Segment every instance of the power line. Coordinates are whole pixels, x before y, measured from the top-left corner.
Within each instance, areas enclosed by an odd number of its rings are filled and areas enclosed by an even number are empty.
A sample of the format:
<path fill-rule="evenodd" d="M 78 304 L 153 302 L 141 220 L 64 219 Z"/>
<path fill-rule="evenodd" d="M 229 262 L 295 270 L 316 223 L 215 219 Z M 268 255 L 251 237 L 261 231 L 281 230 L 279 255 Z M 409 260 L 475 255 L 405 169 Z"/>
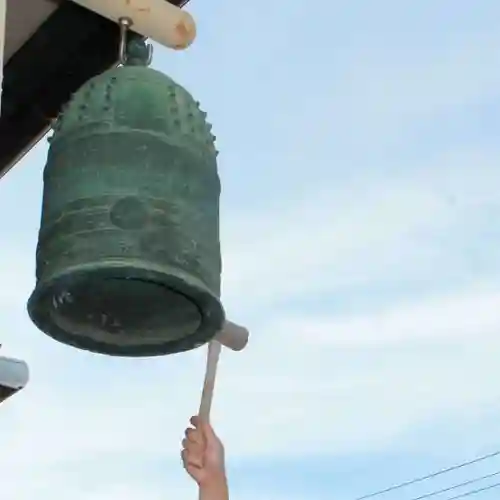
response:
<path fill-rule="evenodd" d="M 445 500 L 455 500 L 471 496 L 487 491 L 500 487 L 500 483 L 497 483 L 486 487 L 474 490 L 461 494 L 457 496 L 450 497 Z"/>
<path fill-rule="evenodd" d="M 356 498 L 355 500 L 363 500 L 385 494 L 392 491 L 396 490 L 442 475 L 489 459 L 500 456 L 500 450 L 487 454 L 470 461 L 461 463 L 448 468 L 439 470 L 433 473 L 398 484 L 392 486 L 385 489 L 381 490 Z"/>
<path fill-rule="evenodd" d="M 491 478 L 499 475 L 500 471 L 496 471 L 496 472 L 486 475 L 469 480 L 458 484 L 453 485 L 449 487 L 434 491 L 411 499 L 409 500 L 421 500 L 429 498 L 435 496 L 466 486 L 479 482 L 483 480 Z"/>

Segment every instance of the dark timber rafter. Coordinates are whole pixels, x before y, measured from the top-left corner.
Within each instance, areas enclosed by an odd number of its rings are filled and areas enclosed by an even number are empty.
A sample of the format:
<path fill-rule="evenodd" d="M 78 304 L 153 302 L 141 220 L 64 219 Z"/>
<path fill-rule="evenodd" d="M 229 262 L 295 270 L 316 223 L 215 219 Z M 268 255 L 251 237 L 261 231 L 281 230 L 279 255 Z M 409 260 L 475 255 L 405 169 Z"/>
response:
<path fill-rule="evenodd" d="M 116 64 L 119 39 L 119 29 L 116 24 L 69 1 L 65 1 L 40 27 L 37 31 L 20 50 L 11 57 L 4 70 L 2 104 L 2 112 L 0 118 L 0 177 L 45 133 L 56 116 L 72 94 L 90 78 Z M 180 0 L 171 0 L 174 5 L 183 5 L 187 2 Z"/>

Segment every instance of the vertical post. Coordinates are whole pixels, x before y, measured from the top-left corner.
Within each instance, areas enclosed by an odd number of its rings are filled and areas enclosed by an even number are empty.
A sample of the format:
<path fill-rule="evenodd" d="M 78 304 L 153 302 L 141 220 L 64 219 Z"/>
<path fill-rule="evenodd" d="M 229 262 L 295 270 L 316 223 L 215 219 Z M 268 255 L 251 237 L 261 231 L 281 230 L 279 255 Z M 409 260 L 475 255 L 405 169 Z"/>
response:
<path fill-rule="evenodd" d="M 0 116 L 1 114 L 1 109 L 3 84 L 4 62 L 4 49 L 6 34 L 6 18 L 7 4 L 7 0 L 0 0 Z"/>

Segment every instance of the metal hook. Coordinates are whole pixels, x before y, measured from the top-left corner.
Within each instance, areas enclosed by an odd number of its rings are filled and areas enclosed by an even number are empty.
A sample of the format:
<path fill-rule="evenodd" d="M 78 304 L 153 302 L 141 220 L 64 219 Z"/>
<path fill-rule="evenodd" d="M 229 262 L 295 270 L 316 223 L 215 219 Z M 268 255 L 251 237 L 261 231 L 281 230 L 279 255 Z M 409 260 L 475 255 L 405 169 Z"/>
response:
<path fill-rule="evenodd" d="M 133 23 L 132 19 L 125 17 L 121 17 L 119 20 L 120 34 L 119 51 L 119 55 L 118 60 L 121 65 L 126 65 L 128 57 L 127 52 L 127 34 Z M 146 65 L 150 65 L 152 61 L 153 53 L 153 47 L 151 44 L 147 44 L 147 48 L 148 52 L 146 61 Z"/>
<path fill-rule="evenodd" d="M 152 63 L 153 53 L 153 45 L 148 43 L 147 45 L 148 53 L 146 63 L 147 67 L 148 66 Z"/>
<path fill-rule="evenodd" d="M 131 19 L 127 17 L 120 17 L 119 20 L 120 35 L 119 48 L 119 56 L 118 58 L 121 65 L 125 65 L 127 58 L 126 50 L 127 40 L 127 34 L 129 30 L 133 23 Z"/>

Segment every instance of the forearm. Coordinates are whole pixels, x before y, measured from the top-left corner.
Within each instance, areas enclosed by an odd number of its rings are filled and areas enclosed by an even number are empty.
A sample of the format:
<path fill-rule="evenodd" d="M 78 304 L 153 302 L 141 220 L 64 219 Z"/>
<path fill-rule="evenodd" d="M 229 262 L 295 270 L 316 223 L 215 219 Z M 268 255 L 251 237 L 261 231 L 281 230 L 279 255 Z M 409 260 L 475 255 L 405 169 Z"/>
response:
<path fill-rule="evenodd" d="M 218 480 L 205 485 L 201 485 L 199 489 L 199 500 L 229 500 L 228 484 L 225 477 Z"/>

